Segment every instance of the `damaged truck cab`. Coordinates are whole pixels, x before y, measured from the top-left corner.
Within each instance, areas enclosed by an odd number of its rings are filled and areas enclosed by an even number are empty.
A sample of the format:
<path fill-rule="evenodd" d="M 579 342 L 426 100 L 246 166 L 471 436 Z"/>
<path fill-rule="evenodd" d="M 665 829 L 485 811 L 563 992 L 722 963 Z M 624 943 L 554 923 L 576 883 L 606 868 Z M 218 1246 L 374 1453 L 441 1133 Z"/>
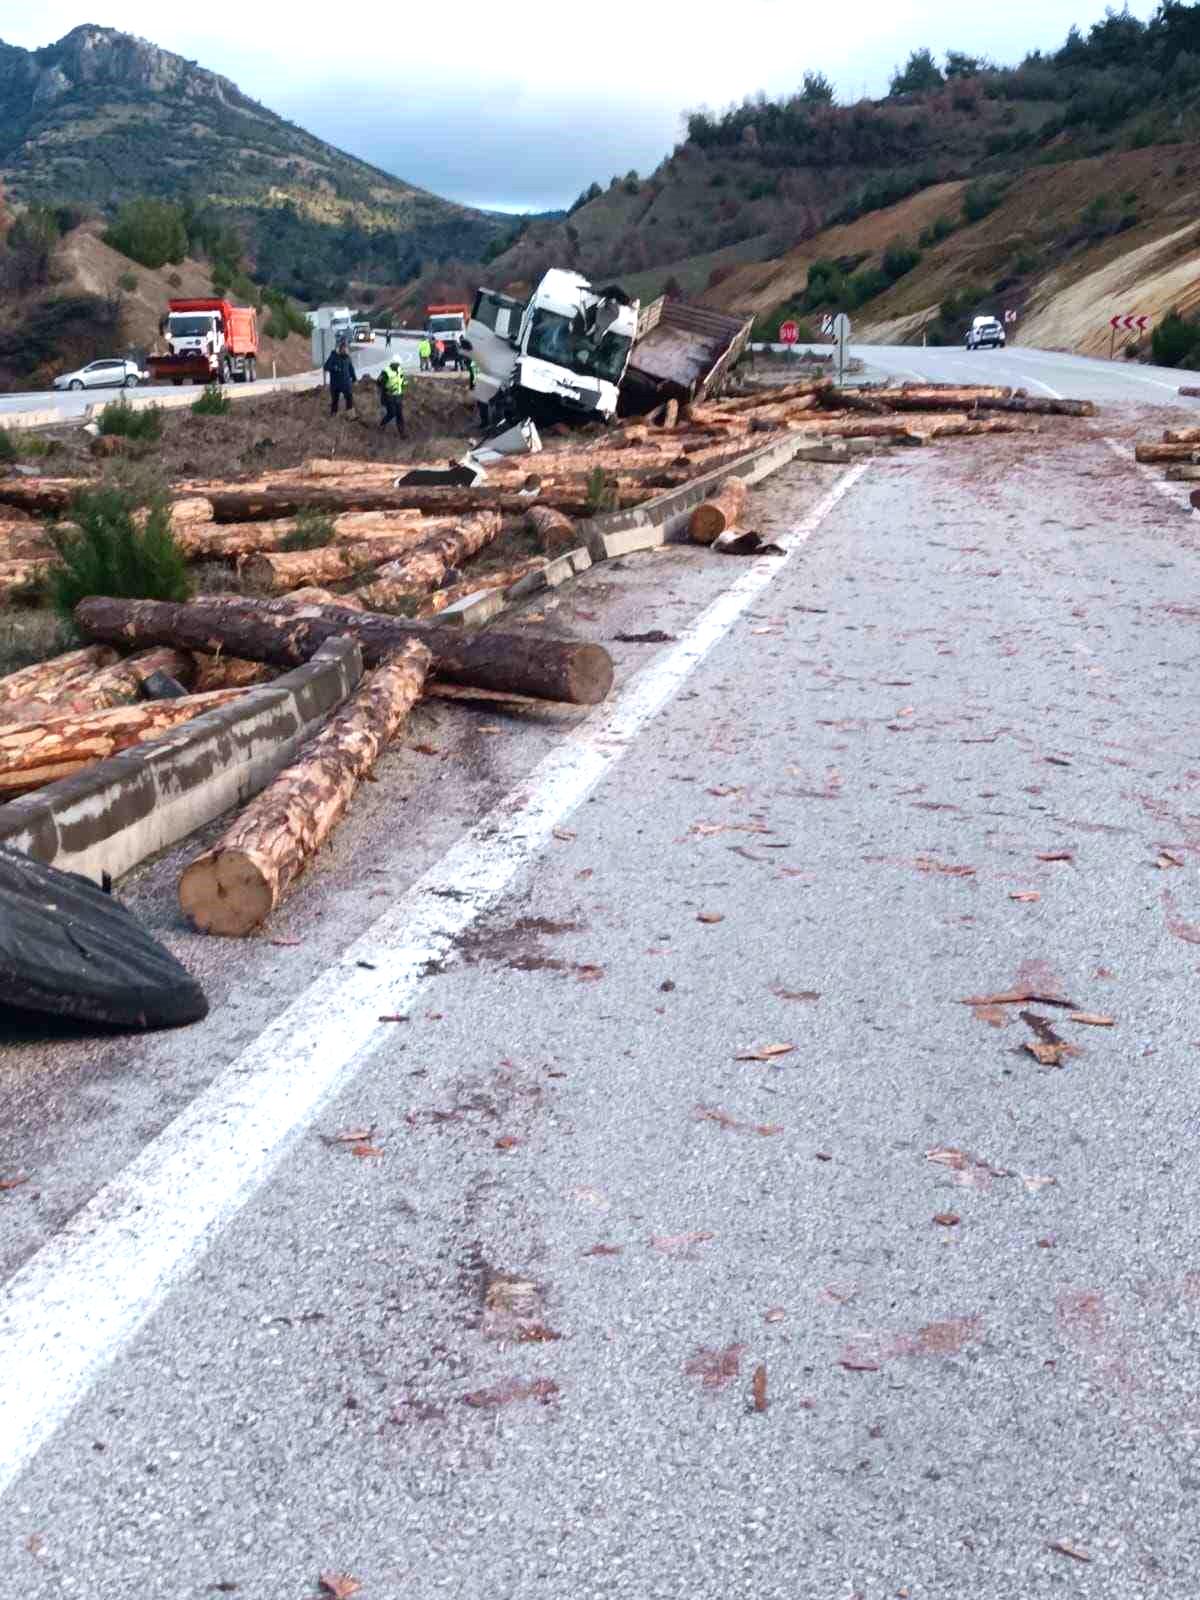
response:
<path fill-rule="evenodd" d="M 475 359 L 475 393 L 483 426 L 531 418 L 537 422 L 611 420 L 617 412 L 619 390 L 637 331 L 638 305 L 615 286 L 596 291 L 584 278 L 568 270 L 549 269 L 526 302 L 486 289 L 478 290 L 463 348 Z"/>

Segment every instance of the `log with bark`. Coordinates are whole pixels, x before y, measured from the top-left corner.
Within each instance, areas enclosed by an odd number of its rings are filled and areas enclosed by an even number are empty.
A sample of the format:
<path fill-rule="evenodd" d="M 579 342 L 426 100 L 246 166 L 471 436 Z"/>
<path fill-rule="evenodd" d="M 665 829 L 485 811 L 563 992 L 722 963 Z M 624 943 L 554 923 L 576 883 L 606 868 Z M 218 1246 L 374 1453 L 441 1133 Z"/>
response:
<path fill-rule="evenodd" d="M 730 477 L 719 485 L 716 492 L 693 510 L 688 525 L 689 538 L 695 543 L 709 545 L 722 533 L 736 525 L 744 514 L 748 487 L 742 478 Z"/>
<path fill-rule="evenodd" d="M 38 789 L 51 782 L 73 774 L 101 760 L 148 741 L 247 692 L 234 689 L 173 700 L 153 701 L 117 708 L 0 727 L 0 795 L 8 797 Z"/>
<path fill-rule="evenodd" d="M 46 557 L 55 555 L 54 547 L 48 535 L 40 524 L 32 520 L 14 521 L 3 520 L 0 524 L 0 562 L 36 557 Z"/>
<path fill-rule="evenodd" d="M 362 681 L 351 698 L 322 731 L 304 745 L 295 762 L 250 803 L 215 847 L 188 865 L 179 884 L 180 907 L 198 930 L 228 936 L 244 936 L 263 923 L 310 863 L 343 817 L 360 782 L 370 773 L 381 751 L 391 742 L 421 692 L 431 658 L 426 647 L 410 639 Z"/>
<path fill-rule="evenodd" d="M 295 606 L 304 605 L 333 605 L 360 611 L 368 609 L 357 596 L 349 593 L 339 595 L 327 589 L 310 585 L 291 591 L 280 599 Z"/>
<path fill-rule="evenodd" d="M 1200 461 L 1200 447 L 1185 443 L 1175 444 L 1145 442 L 1135 445 L 1135 461 L 1146 464 L 1169 462 L 1183 462 L 1194 464 Z"/>
<path fill-rule="evenodd" d="M 34 599 L 39 595 L 44 580 L 52 567 L 57 564 L 57 556 L 44 556 L 4 561 L 0 561 L 0 601 L 15 599 Z"/>
<path fill-rule="evenodd" d="M 1094 402 L 1086 400 L 1016 396 L 1009 398 L 992 399 L 986 396 L 974 402 L 979 410 L 998 411 L 1036 415 L 1054 415 L 1081 418 L 1096 416 L 1096 407 Z"/>
<path fill-rule="evenodd" d="M 812 398 L 815 404 L 817 398 L 834 391 L 832 383 L 826 379 L 800 381 L 792 384 L 764 388 L 748 394 L 715 402 L 715 407 L 722 412 L 734 414 L 756 410 L 764 405 L 769 406 Z M 701 408 L 693 407 L 693 416 Z"/>
<path fill-rule="evenodd" d="M 548 560 L 543 556 L 529 559 L 523 562 L 487 572 L 472 578 L 435 591 L 424 598 L 417 606 L 416 615 L 422 618 L 436 616 L 454 603 L 486 590 L 506 589 L 534 572 L 545 568 Z"/>
<path fill-rule="evenodd" d="M 1168 481 L 1187 482 L 1200 481 L 1200 465 L 1175 463 L 1168 466 L 1164 476 Z"/>
<path fill-rule="evenodd" d="M 18 670 L 0 678 L 0 718 L 5 704 L 23 701 L 33 698 L 47 698 L 66 693 L 72 685 L 115 663 L 118 659 L 117 651 L 107 644 L 92 644 Z"/>
<path fill-rule="evenodd" d="M 466 517 L 456 526 L 425 541 L 407 555 L 380 568 L 373 583 L 359 589 L 362 600 L 370 607 L 386 610 L 417 594 L 436 588 L 444 579 L 448 570 L 462 564 L 496 538 L 502 526 L 501 516 L 492 510 Z"/>
<path fill-rule="evenodd" d="M 84 481 L 72 478 L 2 478 L 0 482 L 0 504 L 17 508 L 36 515 L 51 515 L 58 514 L 68 509 L 75 496 L 87 485 Z"/>
<path fill-rule="evenodd" d="M 284 550 L 295 538 L 299 526 L 293 517 L 275 520 L 237 524 L 198 524 L 190 526 L 177 539 L 189 559 L 234 559 L 262 552 Z M 390 537 L 421 522 L 421 511 L 411 510 L 347 513 L 331 518 L 331 544 L 348 544 Z"/>
<path fill-rule="evenodd" d="M 613 662 L 601 645 L 490 631 L 465 636 L 462 630 L 333 606 L 298 607 L 281 601 L 254 601 L 232 596 L 190 604 L 91 597 L 75 609 L 75 624 L 84 638 L 131 648 L 162 644 L 212 653 L 217 651 L 285 667 L 303 664 L 329 638 L 345 635 L 358 640 L 368 665 L 375 665 L 409 638 L 416 638 L 431 648 L 436 676 L 451 682 L 473 687 L 587 705 L 603 702 L 612 686 Z"/>
<path fill-rule="evenodd" d="M 490 510 L 506 515 L 524 515 L 535 496 L 488 488 L 366 487 L 362 489 L 284 486 L 248 491 L 240 487 L 212 493 L 214 513 L 217 522 L 241 522 L 294 516 L 304 509 L 332 512 L 417 509 L 432 515 L 459 514 Z M 573 515 L 587 515 L 586 499 L 573 490 L 561 494 L 542 492 L 535 498 Z"/>
<path fill-rule="evenodd" d="M 194 675 L 191 686 L 194 693 L 204 693 L 226 688 L 245 688 L 271 681 L 278 675 L 278 669 L 264 663 L 222 654 L 191 652 Z"/>
<path fill-rule="evenodd" d="M 581 542 L 576 525 L 562 513 L 549 507 L 533 506 L 526 515 L 526 523 L 530 530 L 537 538 L 541 549 L 550 557 L 578 547 Z"/>
<path fill-rule="evenodd" d="M 167 647 L 158 647 L 82 676 L 65 685 L 0 706 L 0 724 L 11 722 L 40 722 L 50 718 L 77 716 L 135 703 L 142 698 L 142 684 L 157 671 L 176 679 L 191 688 L 197 675 L 194 657 Z"/>
<path fill-rule="evenodd" d="M 263 552 L 245 557 L 240 566 L 241 576 L 267 594 L 280 595 L 304 585 L 322 585 L 360 578 L 382 565 L 424 547 L 437 533 L 438 525 L 448 530 L 452 524 L 446 519 L 439 519 L 432 531 L 427 523 L 417 522 L 387 536 L 380 536 L 356 544 L 333 544 L 306 550 Z"/>
<path fill-rule="evenodd" d="M 1169 444 L 1183 444 L 1200 445 L 1200 428 L 1185 428 L 1187 429 L 1166 430 L 1163 434 L 1163 442 Z"/>
<path fill-rule="evenodd" d="M 995 417 L 977 417 L 933 423 L 927 430 L 928 437 L 935 439 L 950 437 L 975 436 L 994 434 L 1028 433 L 1037 431 L 1037 424 L 1024 421 L 1018 417 L 999 416 Z"/>

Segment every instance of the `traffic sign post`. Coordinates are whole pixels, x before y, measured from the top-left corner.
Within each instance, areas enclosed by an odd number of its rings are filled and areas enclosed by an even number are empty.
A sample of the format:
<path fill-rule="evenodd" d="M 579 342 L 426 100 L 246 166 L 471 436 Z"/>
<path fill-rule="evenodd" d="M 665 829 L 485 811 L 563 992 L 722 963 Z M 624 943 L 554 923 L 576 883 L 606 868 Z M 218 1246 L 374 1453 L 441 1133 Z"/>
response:
<path fill-rule="evenodd" d="M 829 314 L 824 314 L 821 320 L 821 333 L 823 338 L 828 338 L 832 336 L 834 320 L 833 316 Z"/>
<path fill-rule="evenodd" d="M 790 346 L 795 344 L 798 339 L 799 330 L 796 321 L 789 320 L 782 323 L 779 328 L 779 341 Z"/>
<path fill-rule="evenodd" d="M 843 382 L 846 362 L 847 349 L 852 329 L 849 317 L 844 313 L 840 313 L 833 319 L 832 334 L 835 343 L 839 385 Z"/>
<path fill-rule="evenodd" d="M 1110 337 L 1110 359 L 1114 357 L 1116 336 L 1119 331 L 1132 332 L 1143 334 L 1147 331 L 1151 319 L 1148 315 L 1128 314 L 1118 314 L 1110 317 L 1110 327 L 1112 331 Z"/>

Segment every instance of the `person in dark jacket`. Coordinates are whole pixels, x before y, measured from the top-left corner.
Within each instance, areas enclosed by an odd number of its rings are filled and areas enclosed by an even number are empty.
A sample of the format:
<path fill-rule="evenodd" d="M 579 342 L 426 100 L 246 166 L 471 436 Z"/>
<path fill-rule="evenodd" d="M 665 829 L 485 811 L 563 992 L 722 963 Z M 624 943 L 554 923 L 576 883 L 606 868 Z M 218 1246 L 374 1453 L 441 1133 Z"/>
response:
<path fill-rule="evenodd" d="M 354 411 L 353 389 L 356 378 L 354 365 L 349 353 L 346 340 L 340 339 L 336 348 L 326 360 L 324 370 L 328 376 L 331 398 L 331 415 L 337 415 L 339 398 L 344 399 L 346 410 Z"/>

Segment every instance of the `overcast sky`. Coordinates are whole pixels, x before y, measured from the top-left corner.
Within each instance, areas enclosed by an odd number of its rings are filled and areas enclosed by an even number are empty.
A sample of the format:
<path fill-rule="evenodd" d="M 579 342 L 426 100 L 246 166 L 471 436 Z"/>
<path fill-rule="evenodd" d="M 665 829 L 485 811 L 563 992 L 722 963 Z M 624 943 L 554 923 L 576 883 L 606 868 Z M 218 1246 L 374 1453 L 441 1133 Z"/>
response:
<path fill-rule="evenodd" d="M 796 87 L 806 69 L 825 70 L 844 100 L 885 93 L 890 72 L 915 46 L 963 50 L 1010 63 L 1030 50 L 1056 48 L 1073 22 L 1086 29 L 1106 8 L 1095 0 L 1008 0 L 1003 6 L 969 7 L 956 0 L 860 0 L 839 32 L 834 8 L 820 9 L 821 27 L 793 0 L 742 0 L 706 30 L 702 10 L 618 0 L 563 10 L 478 4 L 478 0 L 425 8 L 363 0 L 348 13 L 269 0 L 243 7 L 162 6 L 155 0 L 100 0 L 89 6 L 67 0 L 0 0 L 0 39 L 29 49 L 52 42 L 82 22 L 130 31 L 234 79 L 245 92 L 330 142 L 439 194 L 491 208 L 541 210 L 567 205 L 586 184 L 635 168 L 648 173 L 674 144 L 683 110 L 703 104 L 719 108 L 761 89 L 772 95 Z M 1140 0 L 1129 8 L 1145 19 L 1157 6 Z"/>

